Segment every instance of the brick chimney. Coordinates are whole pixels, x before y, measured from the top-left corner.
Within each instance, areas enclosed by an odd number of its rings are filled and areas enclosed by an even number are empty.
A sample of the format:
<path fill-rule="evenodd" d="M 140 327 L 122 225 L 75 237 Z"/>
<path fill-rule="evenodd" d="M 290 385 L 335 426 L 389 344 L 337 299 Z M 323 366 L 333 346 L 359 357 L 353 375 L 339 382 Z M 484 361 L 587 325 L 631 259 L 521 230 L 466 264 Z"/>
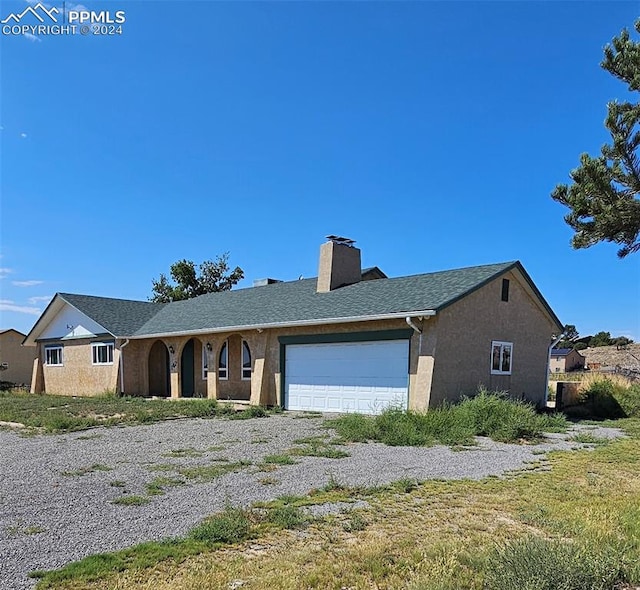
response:
<path fill-rule="evenodd" d="M 326 237 L 329 241 L 323 244 L 320 249 L 320 255 L 317 288 L 318 293 L 328 292 L 343 286 L 359 282 L 361 278 L 361 251 L 354 246 L 354 241 L 343 237 L 331 235 Z"/>

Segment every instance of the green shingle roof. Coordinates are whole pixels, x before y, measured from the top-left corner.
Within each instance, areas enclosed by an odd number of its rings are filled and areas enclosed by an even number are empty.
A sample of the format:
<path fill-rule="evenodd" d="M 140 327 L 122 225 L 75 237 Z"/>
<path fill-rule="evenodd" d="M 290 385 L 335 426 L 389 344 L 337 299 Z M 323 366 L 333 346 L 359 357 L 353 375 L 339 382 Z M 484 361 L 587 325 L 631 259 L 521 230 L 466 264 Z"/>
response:
<path fill-rule="evenodd" d="M 215 331 L 246 326 L 261 326 L 347 319 L 426 311 L 439 311 L 500 275 L 515 267 L 521 271 L 554 320 L 559 322 L 531 281 L 519 262 L 500 263 L 411 276 L 364 281 L 325 293 L 316 293 L 317 278 L 313 278 L 209 294 L 188 300 L 164 304 L 68 294 L 59 294 L 63 299 L 96 321 L 114 335 L 120 337 L 142 337 L 162 334 Z"/>
<path fill-rule="evenodd" d="M 112 334 L 116 336 L 126 337 L 131 336 L 143 325 L 167 305 L 148 302 L 63 293 L 57 294 L 64 300 L 88 316 Z"/>
<path fill-rule="evenodd" d="M 342 287 L 327 293 L 316 293 L 316 278 L 274 284 L 226 292 L 208 294 L 192 299 L 168 304 L 137 330 L 135 336 L 176 333 L 275 324 L 284 324 L 318 320 L 325 320 L 440 309 L 512 267 L 518 263 L 509 262 L 498 264 L 396 278 L 365 281 Z"/>

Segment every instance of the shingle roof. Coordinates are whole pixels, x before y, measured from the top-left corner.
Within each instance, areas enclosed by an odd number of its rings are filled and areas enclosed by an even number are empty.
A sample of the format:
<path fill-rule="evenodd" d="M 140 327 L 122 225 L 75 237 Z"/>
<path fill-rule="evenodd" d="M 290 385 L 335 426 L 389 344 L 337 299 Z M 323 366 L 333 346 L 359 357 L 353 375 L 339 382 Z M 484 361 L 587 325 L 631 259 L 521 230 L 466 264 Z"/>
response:
<path fill-rule="evenodd" d="M 349 318 L 363 318 L 424 311 L 437 312 L 514 267 L 519 269 L 556 323 L 561 325 L 518 261 L 500 263 L 403 277 L 366 280 L 325 293 L 316 293 L 317 278 L 313 278 L 209 294 L 185 301 L 164 304 L 61 293 L 60 297 L 87 315 L 117 337 L 140 337 L 178 333 L 216 331 L 247 326 L 292 325 L 306 322 L 345 321 Z"/>
<path fill-rule="evenodd" d="M 317 320 L 326 320 L 441 309 L 519 263 L 507 262 L 503 263 L 404 277 L 360 282 L 325 293 L 316 293 L 316 278 L 274 284 L 226 292 L 208 294 L 189 300 L 171 303 L 162 309 L 137 330 L 135 336 L 176 333 L 262 325 L 296 323 Z"/>
<path fill-rule="evenodd" d="M 127 337 L 132 335 L 146 322 L 168 304 L 163 304 L 140 301 L 109 298 L 65 293 L 58 293 L 61 298 L 88 316 L 115 336 Z"/>

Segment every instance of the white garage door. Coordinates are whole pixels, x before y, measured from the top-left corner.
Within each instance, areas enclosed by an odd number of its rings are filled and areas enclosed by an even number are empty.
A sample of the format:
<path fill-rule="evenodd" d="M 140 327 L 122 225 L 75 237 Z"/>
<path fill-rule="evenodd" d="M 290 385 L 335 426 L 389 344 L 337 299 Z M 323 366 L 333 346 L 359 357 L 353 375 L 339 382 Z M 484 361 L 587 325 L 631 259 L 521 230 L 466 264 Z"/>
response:
<path fill-rule="evenodd" d="M 388 341 L 287 345 L 285 371 L 285 407 L 290 410 L 333 412 L 356 412 L 374 414 L 391 405 L 406 408 L 408 396 L 408 364 L 409 340 Z"/>

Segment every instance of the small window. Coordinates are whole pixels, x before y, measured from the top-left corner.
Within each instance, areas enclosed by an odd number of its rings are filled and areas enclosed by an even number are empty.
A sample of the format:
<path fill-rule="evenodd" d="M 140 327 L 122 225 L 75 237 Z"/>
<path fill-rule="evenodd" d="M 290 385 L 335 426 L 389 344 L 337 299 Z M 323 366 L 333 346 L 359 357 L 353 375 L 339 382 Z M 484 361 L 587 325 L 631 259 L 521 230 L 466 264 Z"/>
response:
<path fill-rule="evenodd" d="M 51 346 L 49 347 L 45 347 L 45 364 L 48 366 L 63 366 L 63 346 Z"/>
<path fill-rule="evenodd" d="M 242 345 L 242 380 L 250 380 L 252 372 L 251 367 L 251 355 L 249 347 L 246 341 L 243 340 Z"/>
<path fill-rule="evenodd" d="M 114 343 L 92 343 L 92 350 L 93 364 L 98 365 L 113 364 Z"/>
<path fill-rule="evenodd" d="M 512 367 L 512 354 L 513 344 L 509 342 L 492 341 L 491 368 L 491 374 L 502 375 L 510 375 Z"/>
<path fill-rule="evenodd" d="M 501 299 L 504 303 L 509 301 L 509 289 L 510 281 L 507 279 L 503 279 L 502 282 L 502 290 Z"/>
<path fill-rule="evenodd" d="M 207 350 L 203 345 L 202 350 L 202 378 L 203 380 L 207 380 L 208 372 L 208 355 Z"/>
<path fill-rule="evenodd" d="M 228 380 L 228 344 L 226 341 L 222 346 L 219 356 L 218 365 L 218 375 L 219 379 L 224 380 Z"/>

